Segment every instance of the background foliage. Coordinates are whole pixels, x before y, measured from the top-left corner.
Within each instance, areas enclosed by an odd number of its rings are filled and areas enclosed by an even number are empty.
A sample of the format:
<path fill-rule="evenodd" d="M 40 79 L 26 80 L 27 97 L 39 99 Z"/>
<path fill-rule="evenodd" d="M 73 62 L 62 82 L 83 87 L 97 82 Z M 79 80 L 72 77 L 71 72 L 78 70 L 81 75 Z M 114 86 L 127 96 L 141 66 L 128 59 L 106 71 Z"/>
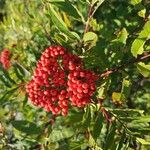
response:
<path fill-rule="evenodd" d="M 67 150 L 83 150 L 87 149 L 96 150 L 123 150 L 127 149 L 136 150 L 146 150 L 150 149 L 150 90 L 149 78 L 150 74 L 150 65 L 147 58 L 142 63 L 138 55 L 149 56 L 150 46 L 150 0 L 71 0 L 0 0 L 0 48 L 1 52 L 5 48 L 9 49 L 12 53 L 11 59 L 12 65 L 10 69 L 5 70 L 0 65 L 0 149 L 28 150 L 39 149 L 49 150 L 54 149 Z M 72 53 L 75 53 L 83 58 L 86 68 L 94 71 L 102 75 L 97 84 L 97 89 L 93 101 L 99 98 L 99 103 L 93 103 L 82 109 L 72 108 L 66 117 L 59 116 L 55 118 L 51 113 L 47 113 L 42 110 L 35 107 L 27 100 L 27 95 L 25 91 L 25 85 L 30 80 L 37 61 L 45 48 L 53 44 L 62 45 L 70 49 Z M 107 72 L 111 69 L 112 73 Z"/>

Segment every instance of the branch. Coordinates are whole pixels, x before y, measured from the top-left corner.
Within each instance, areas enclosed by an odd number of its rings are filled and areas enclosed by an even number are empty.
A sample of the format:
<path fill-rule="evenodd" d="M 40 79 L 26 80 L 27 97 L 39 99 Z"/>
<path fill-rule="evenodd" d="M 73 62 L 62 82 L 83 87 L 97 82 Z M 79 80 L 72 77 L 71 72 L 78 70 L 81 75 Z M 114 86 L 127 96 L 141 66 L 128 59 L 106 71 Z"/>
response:
<path fill-rule="evenodd" d="M 139 55 L 137 58 L 130 61 L 117 67 L 113 68 L 109 70 L 105 71 L 98 76 L 100 77 L 104 77 L 109 75 L 115 72 L 119 72 L 117 71 L 122 70 L 127 67 L 134 64 L 135 63 L 141 62 L 143 60 L 147 58 L 150 58 L 150 52 L 148 53 L 143 55 Z"/>
<path fill-rule="evenodd" d="M 94 14 L 93 11 L 94 5 L 90 4 L 88 13 L 88 17 L 87 21 L 85 25 L 84 34 L 88 32 L 89 30 L 89 24 L 91 20 L 91 18 L 92 18 Z"/>

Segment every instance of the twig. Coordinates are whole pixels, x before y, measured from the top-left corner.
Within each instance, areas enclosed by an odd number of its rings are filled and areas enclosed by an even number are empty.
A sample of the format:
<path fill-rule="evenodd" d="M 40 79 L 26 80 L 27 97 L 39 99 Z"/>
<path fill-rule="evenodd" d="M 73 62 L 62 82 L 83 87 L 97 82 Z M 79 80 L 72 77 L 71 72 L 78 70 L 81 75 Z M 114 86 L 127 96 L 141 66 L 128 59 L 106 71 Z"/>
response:
<path fill-rule="evenodd" d="M 93 10 L 94 5 L 90 4 L 88 13 L 88 17 L 87 21 L 85 25 L 84 34 L 88 32 L 89 30 L 89 24 L 91 20 L 91 19 L 93 16 L 94 15 Z"/>
<path fill-rule="evenodd" d="M 129 65 L 133 65 L 133 64 L 141 61 L 147 58 L 150 58 L 150 52 L 148 53 L 143 55 L 139 55 L 136 59 L 130 61 L 117 67 L 110 69 L 106 71 L 105 71 L 98 76 L 100 77 L 104 77 L 109 75 L 115 72 L 119 72 L 118 71 L 123 69 L 129 66 Z"/>

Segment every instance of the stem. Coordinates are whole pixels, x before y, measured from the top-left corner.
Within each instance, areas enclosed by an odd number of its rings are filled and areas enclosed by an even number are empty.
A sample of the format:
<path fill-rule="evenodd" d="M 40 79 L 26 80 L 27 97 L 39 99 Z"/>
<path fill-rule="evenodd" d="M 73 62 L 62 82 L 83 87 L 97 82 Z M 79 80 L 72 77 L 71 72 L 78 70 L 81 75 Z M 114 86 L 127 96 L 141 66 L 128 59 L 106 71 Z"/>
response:
<path fill-rule="evenodd" d="M 84 34 L 88 32 L 89 30 L 89 25 L 90 21 L 94 14 L 93 11 L 93 6 L 94 5 L 90 4 L 88 13 L 88 17 L 87 21 L 85 25 Z"/>
<path fill-rule="evenodd" d="M 105 71 L 98 76 L 100 77 L 104 77 L 109 75 L 115 72 L 119 72 L 117 71 L 122 70 L 127 67 L 134 64 L 135 63 L 141 62 L 143 60 L 147 58 L 150 58 L 150 52 L 148 53 L 143 55 L 139 55 L 137 58 L 130 61 L 117 67 L 113 68 L 109 70 Z"/>

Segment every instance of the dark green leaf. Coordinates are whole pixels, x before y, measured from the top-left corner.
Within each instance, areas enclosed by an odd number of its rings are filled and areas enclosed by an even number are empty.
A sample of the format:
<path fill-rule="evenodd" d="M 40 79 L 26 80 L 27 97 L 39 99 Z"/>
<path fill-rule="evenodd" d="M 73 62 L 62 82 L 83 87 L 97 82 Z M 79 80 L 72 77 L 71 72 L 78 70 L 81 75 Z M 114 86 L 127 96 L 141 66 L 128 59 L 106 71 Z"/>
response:
<path fill-rule="evenodd" d="M 90 126 L 91 118 L 91 110 L 89 105 L 88 105 L 85 110 L 85 114 L 84 112 L 82 123 L 83 127 L 85 127 L 86 128 Z"/>
<path fill-rule="evenodd" d="M 119 143 L 116 148 L 116 150 L 121 150 L 123 146 L 123 144 L 125 140 L 126 134 L 125 130 L 124 129 L 120 139 Z"/>
<path fill-rule="evenodd" d="M 50 20 L 51 18 L 53 22 L 60 31 L 68 36 L 72 39 L 76 39 L 76 35 L 75 37 L 74 34 L 70 33 L 72 32 L 70 31 L 69 30 L 64 22 L 54 9 L 52 6 L 53 5 L 48 6 L 50 7 L 49 10 L 49 14 L 48 15 L 50 16 Z"/>
<path fill-rule="evenodd" d="M 98 114 L 94 122 L 94 125 L 92 135 L 95 140 L 98 138 L 101 132 L 102 126 L 103 128 L 103 122 L 104 124 L 103 120 L 104 122 L 104 118 L 101 112 L 98 112 Z"/>
<path fill-rule="evenodd" d="M 116 129 L 116 125 L 117 124 L 113 123 L 110 128 L 106 138 L 104 149 L 105 150 L 107 150 L 113 146 L 114 142 L 115 135 L 116 133 L 115 134 Z"/>
<path fill-rule="evenodd" d="M 22 132 L 29 135 L 36 134 L 40 134 L 41 130 L 41 128 L 39 127 L 34 123 L 24 120 L 18 120 L 10 122 L 12 123 L 13 127 L 21 132 Z"/>
<path fill-rule="evenodd" d="M 84 19 L 82 15 L 79 11 L 75 6 L 76 5 L 73 5 L 70 1 L 66 0 L 61 0 L 63 1 L 54 1 L 50 2 L 52 3 L 62 10 L 63 11 L 67 13 L 68 15 L 73 17 L 79 20 L 82 20 L 84 23 Z"/>

